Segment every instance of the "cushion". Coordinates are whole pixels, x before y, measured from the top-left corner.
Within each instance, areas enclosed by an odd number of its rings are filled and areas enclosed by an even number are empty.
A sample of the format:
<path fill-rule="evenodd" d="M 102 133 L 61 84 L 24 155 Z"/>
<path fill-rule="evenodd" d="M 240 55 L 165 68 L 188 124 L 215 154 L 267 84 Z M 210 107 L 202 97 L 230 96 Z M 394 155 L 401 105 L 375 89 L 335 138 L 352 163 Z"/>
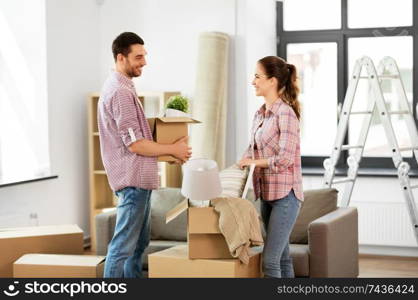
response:
<path fill-rule="evenodd" d="M 184 212 L 166 225 L 166 213 L 173 208 L 179 203 L 185 199 L 183 195 L 181 195 L 179 188 L 160 188 L 162 189 L 153 190 L 151 196 L 151 240 L 162 240 L 187 241 L 187 212 Z"/>
<path fill-rule="evenodd" d="M 328 188 L 326 189 L 308 190 L 304 192 L 304 199 L 298 216 L 290 237 L 290 243 L 299 244 L 308 244 L 308 227 L 311 222 L 337 209 L 338 191 L 332 188 Z"/>
<path fill-rule="evenodd" d="M 219 173 L 221 182 L 222 189 L 222 193 L 219 197 L 224 197 L 241 198 L 245 185 L 248 176 L 248 172 L 249 168 L 242 169 L 241 170 L 237 164 L 235 164 L 223 170 Z"/>
<path fill-rule="evenodd" d="M 295 276 L 300 277 L 309 277 L 310 273 L 309 256 L 310 251 L 309 250 L 309 245 L 293 244 L 289 245 L 290 255 L 292 258 Z"/>

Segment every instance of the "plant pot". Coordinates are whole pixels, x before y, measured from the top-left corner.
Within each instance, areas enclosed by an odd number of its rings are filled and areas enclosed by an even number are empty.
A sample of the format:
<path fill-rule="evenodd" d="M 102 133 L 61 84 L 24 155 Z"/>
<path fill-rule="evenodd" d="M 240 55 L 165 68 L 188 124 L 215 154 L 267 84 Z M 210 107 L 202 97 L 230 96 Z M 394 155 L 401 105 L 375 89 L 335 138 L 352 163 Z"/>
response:
<path fill-rule="evenodd" d="M 178 110 L 174 109 L 166 109 L 165 113 L 165 117 L 189 117 L 189 115 L 188 114 Z"/>

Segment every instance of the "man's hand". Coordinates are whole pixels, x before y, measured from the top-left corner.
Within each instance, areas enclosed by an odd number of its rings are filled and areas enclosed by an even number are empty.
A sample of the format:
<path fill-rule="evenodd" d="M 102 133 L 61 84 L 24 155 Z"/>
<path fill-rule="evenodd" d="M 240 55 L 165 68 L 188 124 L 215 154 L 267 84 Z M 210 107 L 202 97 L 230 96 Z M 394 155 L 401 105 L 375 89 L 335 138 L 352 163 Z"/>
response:
<path fill-rule="evenodd" d="M 243 158 L 245 159 L 241 159 L 238 163 L 239 167 L 242 169 L 243 169 L 248 166 L 249 166 L 254 163 L 255 163 L 255 160 L 248 158 Z"/>
<path fill-rule="evenodd" d="M 182 162 L 186 162 L 191 156 L 192 154 L 191 150 L 192 148 L 188 146 L 188 140 L 189 138 L 190 137 L 186 136 L 181 138 L 174 143 L 173 144 L 173 151 L 172 155 L 174 156 Z"/>
<path fill-rule="evenodd" d="M 168 164 L 173 165 L 178 164 L 182 165 L 184 162 L 176 158 L 175 157 L 175 161 L 172 161 L 168 162 Z"/>

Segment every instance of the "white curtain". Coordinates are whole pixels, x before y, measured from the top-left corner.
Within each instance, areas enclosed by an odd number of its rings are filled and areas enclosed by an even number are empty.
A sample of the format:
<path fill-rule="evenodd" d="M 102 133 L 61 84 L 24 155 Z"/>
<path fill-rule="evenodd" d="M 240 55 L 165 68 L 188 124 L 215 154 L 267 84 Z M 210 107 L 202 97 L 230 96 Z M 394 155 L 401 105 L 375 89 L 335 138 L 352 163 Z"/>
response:
<path fill-rule="evenodd" d="M 5 182 L 12 182 L 49 175 L 50 169 L 48 131 L 47 75 L 46 70 L 46 23 L 45 0 L 14 0 L 12 1 L 0 1 L 0 151 L 0 181 Z"/>

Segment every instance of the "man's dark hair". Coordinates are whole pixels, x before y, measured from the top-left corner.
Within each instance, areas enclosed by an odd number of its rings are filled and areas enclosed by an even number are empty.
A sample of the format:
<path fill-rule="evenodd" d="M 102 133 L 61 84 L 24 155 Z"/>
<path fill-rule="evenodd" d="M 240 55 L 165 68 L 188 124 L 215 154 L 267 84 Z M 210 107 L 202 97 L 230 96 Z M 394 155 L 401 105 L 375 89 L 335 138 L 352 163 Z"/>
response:
<path fill-rule="evenodd" d="M 116 39 L 113 41 L 112 46 L 112 50 L 115 62 L 119 53 L 120 53 L 126 57 L 130 53 L 131 49 L 131 45 L 137 44 L 144 45 L 144 43 L 143 39 L 136 34 L 132 32 L 124 32 L 117 36 Z"/>

